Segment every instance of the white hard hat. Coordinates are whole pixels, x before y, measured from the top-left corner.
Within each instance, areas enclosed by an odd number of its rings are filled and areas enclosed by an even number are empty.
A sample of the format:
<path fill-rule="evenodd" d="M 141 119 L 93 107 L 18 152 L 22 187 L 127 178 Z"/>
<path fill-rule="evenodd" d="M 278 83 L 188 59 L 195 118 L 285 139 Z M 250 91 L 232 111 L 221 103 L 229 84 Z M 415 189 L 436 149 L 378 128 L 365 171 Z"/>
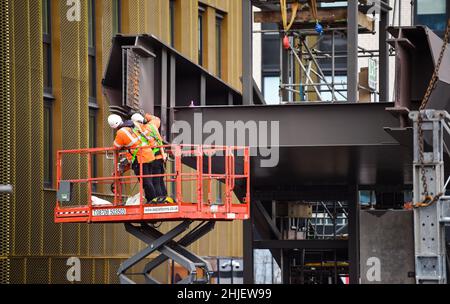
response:
<path fill-rule="evenodd" d="M 120 126 L 123 122 L 122 118 L 119 115 L 113 114 L 108 117 L 108 122 L 111 127 L 111 128 L 116 129 Z"/>
<path fill-rule="evenodd" d="M 140 124 L 144 123 L 144 119 L 145 120 L 143 116 L 139 113 L 136 113 L 132 115 L 131 120 L 136 123 L 136 122 L 138 123 L 142 123 Z"/>

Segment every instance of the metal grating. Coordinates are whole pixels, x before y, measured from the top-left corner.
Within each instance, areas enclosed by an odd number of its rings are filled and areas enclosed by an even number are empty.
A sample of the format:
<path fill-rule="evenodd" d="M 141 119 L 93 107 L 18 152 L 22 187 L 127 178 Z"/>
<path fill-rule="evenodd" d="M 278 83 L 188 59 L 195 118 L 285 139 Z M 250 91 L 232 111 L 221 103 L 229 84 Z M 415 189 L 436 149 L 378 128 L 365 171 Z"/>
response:
<path fill-rule="evenodd" d="M 15 284 L 22 284 L 26 283 L 25 278 L 25 272 L 26 264 L 27 260 L 24 258 L 11 258 L 10 261 L 10 267 L 12 271 L 10 273 L 10 282 L 8 283 Z"/>
<path fill-rule="evenodd" d="M 0 284 L 9 284 L 10 282 L 10 260 L 6 258 L 0 258 Z"/>
<path fill-rule="evenodd" d="M 101 259 L 97 259 L 93 261 L 93 266 L 94 272 L 93 276 L 94 280 L 94 284 L 106 284 L 105 271 L 105 264 L 106 264 L 105 260 Z"/>
<path fill-rule="evenodd" d="M 14 76 L 13 82 L 14 92 L 13 100 L 21 101 L 15 104 L 15 111 L 17 119 L 16 125 L 21 125 L 20 132 L 16 127 L 14 137 L 20 136 L 21 140 L 20 147 L 17 147 L 15 157 L 18 160 L 15 167 L 17 174 L 14 181 L 16 199 L 20 197 L 20 203 L 15 199 L 14 206 L 14 234 L 13 245 L 15 254 L 25 255 L 29 253 L 31 216 L 29 208 L 32 196 L 30 186 L 31 170 L 30 166 L 31 160 L 31 152 L 30 139 L 31 135 L 30 124 L 31 119 L 30 106 L 31 93 L 30 89 L 30 41 L 28 37 L 29 29 L 29 12 L 28 1 L 14 1 L 12 14 L 13 18 L 14 59 L 12 63 Z"/>
<path fill-rule="evenodd" d="M 43 248 L 43 254 L 50 256 L 55 255 L 59 255 L 61 251 L 60 244 L 62 225 L 54 223 L 54 207 L 56 203 L 56 193 L 49 191 L 45 191 L 44 196 L 44 215 Z"/>
<path fill-rule="evenodd" d="M 38 258 L 32 257 L 34 258 L 27 258 L 26 277 L 26 284 L 47 284 L 49 281 L 49 258 Z"/>
<path fill-rule="evenodd" d="M 9 0 L 0 1 L 0 25 L 4 33 L 0 38 L 0 47 L 3 60 L 1 62 L 0 77 L 1 81 L 0 90 L 0 122 L 0 131 L 2 135 L 0 139 L 0 171 L 0 184 L 11 184 L 12 180 L 11 155 L 11 151 L 10 147 L 12 143 L 11 136 L 11 88 L 11 76 L 10 27 L 10 4 Z M 10 253 L 10 213 L 11 195 L 7 194 L 0 194 L 0 284 L 5 284 L 10 282 L 10 260 L 6 258 Z"/>
<path fill-rule="evenodd" d="M 102 74 L 105 70 L 109 59 L 110 53 L 112 46 L 113 29 L 112 20 L 112 1 L 108 0 L 104 0 L 103 3 L 103 38 L 102 36 L 103 41 Z M 112 130 L 107 122 L 107 118 L 110 114 L 109 109 L 110 104 L 108 99 L 104 96 L 102 96 L 102 106 L 101 108 L 103 119 L 100 123 L 102 123 L 103 133 L 102 146 L 107 146 L 112 145 L 114 139 L 114 135 Z M 113 162 L 109 160 L 104 160 L 103 164 L 103 176 L 108 176 L 114 169 Z M 111 193 L 109 187 L 105 187 L 104 191 L 107 193 Z"/>
<path fill-rule="evenodd" d="M 28 103 L 30 119 L 28 124 L 30 131 L 28 140 L 30 160 L 29 166 L 32 173 L 29 177 L 29 185 L 32 198 L 28 203 L 30 218 L 30 227 L 28 231 L 30 234 L 30 255 L 41 255 L 43 251 L 42 244 L 43 234 L 43 182 L 44 178 L 43 155 L 44 147 L 43 128 L 38 126 L 43 126 L 44 105 L 43 98 L 43 56 L 42 11 L 42 1 L 38 1 L 28 0 L 29 14 L 29 31 L 30 47 L 29 51 L 30 61 L 30 68 L 29 74 L 31 95 Z M 16 137 L 21 139 L 20 146 L 24 139 L 22 135 Z M 20 127 L 16 131 L 21 132 Z"/>

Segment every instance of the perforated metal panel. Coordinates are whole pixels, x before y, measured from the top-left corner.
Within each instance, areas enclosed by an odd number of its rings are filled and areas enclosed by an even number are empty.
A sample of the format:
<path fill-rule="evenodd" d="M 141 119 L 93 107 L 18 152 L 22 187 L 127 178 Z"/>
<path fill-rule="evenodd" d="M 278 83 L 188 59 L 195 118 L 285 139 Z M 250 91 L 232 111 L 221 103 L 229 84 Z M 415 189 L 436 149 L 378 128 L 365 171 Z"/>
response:
<path fill-rule="evenodd" d="M 0 109 L 0 146 L 0 183 L 14 183 L 16 193 L 12 196 L 0 195 L 0 283 L 67 283 L 67 258 L 73 256 L 82 258 L 82 283 L 118 283 L 116 272 L 123 259 L 139 251 L 143 246 L 136 238 L 127 236 L 121 225 L 59 225 L 53 223 L 53 211 L 57 194 L 53 191 L 43 191 L 43 86 L 43 54 L 42 50 L 41 1 L 31 0 L 1 0 L 0 5 L 0 24 L 5 34 L 0 37 L 2 54 Z M 66 17 L 67 9 L 63 1 L 55 6 L 60 8 L 52 12 L 52 18 L 59 18 L 61 29 L 57 34 L 61 39 L 60 60 L 51 63 L 62 74 L 53 75 L 61 78 L 61 87 L 54 87 L 55 91 L 61 92 L 61 113 L 54 111 L 55 120 L 62 119 L 61 142 L 63 149 L 88 147 L 88 90 L 87 1 L 82 1 L 82 22 L 69 22 Z M 111 49 L 112 27 L 112 9 L 110 0 L 102 0 L 102 72 L 105 67 Z M 129 10 L 130 32 L 145 33 L 146 0 L 131 0 Z M 104 128 L 100 141 L 104 147 L 113 143 L 113 134 L 106 121 L 109 111 L 108 101 L 99 99 L 99 129 Z M 67 159 L 68 176 L 76 178 L 87 175 L 87 160 L 81 158 Z M 86 203 L 86 192 L 86 188 L 75 190 L 75 204 Z M 110 175 L 113 170 L 112 162 L 103 161 L 103 175 Z M 157 269 L 163 282 L 167 276 L 167 264 Z M 206 253 L 210 240 L 196 246 Z M 221 240 L 229 235 L 221 230 Z M 55 81 L 54 86 L 59 85 L 59 81 Z M 8 16 L 10 27 L 8 35 Z M 241 233 L 239 229 L 231 232 Z M 211 239 L 218 238 L 214 234 Z"/>
<path fill-rule="evenodd" d="M 22 258 L 11 258 L 10 261 L 10 269 L 11 267 L 10 275 L 10 279 L 9 283 L 14 284 L 22 284 L 26 283 L 25 278 L 26 259 Z"/>
<path fill-rule="evenodd" d="M 102 61 L 102 75 L 103 75 L 107 65 L 110 54 L 112 46 L 113 28 L 112 17 L 113 19 L 112 8 L 112 1 L 108 0 L 103 0 L 103 19 L 102 46 L 103 50 Z M 109 109 L 110 104 L 106 96 L 102 96 L 102 105 L 101 109 L 102 113 L 102 121 L 99 121 L 100 126 L 99 127 L 103 128 L 103 137 L 101 141 L 102 146 L 111 146 L 114 140 L 114 132 L 110 127 L 107 122 L 107 118 L 110 114 Z M 113 161 L 104 159 L 103 164 L 103 176 L 107 176 L 111 174 L 114 170 Z M 111 194 L 109 187 L 104 187 L 103 192 Z"/>
<path fill-rule="evenodd" d="M 145 31 L 145 7 L 146 9 L 145 1 L 147 0 L 129 0 L 129 20 L 130 24 L 129 29 L 130 34 L 135 34 L 144 33 Z"/>
<path fill-rule="evenodd" d="M 30 119 L 30 97 L 31 93 L 29 89 L 30 82 L 29 75 L 30 60 L 29 55 L 30 42 L 27 37 L 29 29 L 28 17 L 29 13 L 27 1 L 13 1 L 13 19 L 14 59 L 12 63 L 14 68 L 14 77 L 13 81 L 15 106 L 16 117 L 20 117 L 22 122 L 21 135 L 24 139 L 21 144 L 21 148 L 16 150 L 15 157 L 18 161 L 16 164 L 16 172 L 21 172 L 15 176 L 14 184 L 15 188 L 14 215 L 14 225 L 13 232 L 15 236 L 13 240 L 14 253 L 19 254 L 28 254 L 29 250 L 29 236 L 30 220 L 29 207 L 31 200 L 30 178 L 31 174 L 30 162 L 31 164 L 30 145 L 29 139 L 30 133 L 30 127 L 29 123 Z M 21 45 L 21 48 L 15 46 L 19 41 Z M 21 204 L 16 201 L 20 196 Z M 18 133 L 17 127 L 13 136 Z"/>
<path fill-rule="evenodd" d="M 0 3 L 0 25 L 3 33 L 0 39 L 0 46 L 2 57 L 0 73 L 0 113 L 0 133 L 2 136 L 0 139 L 0 184 L 11 184 L 12 180 L 11 155 L 11 105 L 11 76 L 10 26 L 10 4 L 9 0 L 5 0 Z M 9 283 L 10 264 L 10 260 L 6 258 L 10 253 L 10 213 L 11 195 L 7 194 L 0 194 L 0 284 Z"/>
<path fill-rule="evenodd" d="M 29 14 L 29 30 L 30 46 L 29 53 L 30 67 L 29 72 L 30 88 L 29 111 L 30 119 L 27 124 L 30 131 L 27 141 L 29 149 L 27 152 L 30 154 L 30 170 L 29 183 L 31 199 L 28 203 L 30 219 L 30 225 L 29 229 L 30 237 L 30 255 L 42 255 L 43 249 L 43 205 L 42 203 L 44 198 L 43 193 L 44 167 L 43 163 L 44 155 L 44 147 L 43 128 L 37 126 L 43 126 L 44 105 L 43 98 L 43 88 L 44 84 L 43 75 L 43 46 L 42 19 L 42 1 L 38 1 L 28 0 Z M 20 128 L 17 128 L 16 138 L 20 138 L 17 149 L 20 149 L 23 138 Z M 23 203 L 18 201 L 17 203 Z"/>

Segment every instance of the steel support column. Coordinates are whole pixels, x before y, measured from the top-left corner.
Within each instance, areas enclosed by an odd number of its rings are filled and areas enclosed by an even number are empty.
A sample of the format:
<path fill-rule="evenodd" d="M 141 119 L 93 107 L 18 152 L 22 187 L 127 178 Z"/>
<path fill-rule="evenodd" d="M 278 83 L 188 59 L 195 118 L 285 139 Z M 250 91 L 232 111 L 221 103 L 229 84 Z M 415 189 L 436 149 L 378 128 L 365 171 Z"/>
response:
<path fill-rule="evenodd" d="M 281 83 L 284 84 L 291 84 L 290 78 L 289 75 L 289 51 L 284 48 L 283 45 L 282 39 L 280 39 L 280 44 L 281 52 L 280 50 L 281 62 Z M 286 102 L 290 101 L 289 98 L 289 91 L 283 88 L 281 96 L 281 101 Z"/>
<path fill-rule="evenodd" d="M 250 204 L 250 219 L 243 222 L 243 247 L 244 279 L 244 284 L 254 284 L 254 259 L 253 250 L 254 250 L 253 246 L 254 241 L 253 230 L 254 229 L 253 218 L 252 206 Z"/>
<path fill-rule="evenodd" d="M 348 248 L 349 262 L 350 266 L 349 268 L 350 284 L 359 284 L 360 266 L 359 249 L 360 251 L 359 240 L 360 236 L 359 229 L 359 213 L 360 209 L 359 202 L 358 188 L 355 184 L 354 186 L 349 187 L 348 206 L 349 211 L 348 218 L 348 233 L 349 237 Z"/>
<path fill-rule="evenodd" d="M 252 74 L 253 70 L 252 63 L 252 53 L 253 49 L 252 47 L 253 33 L 252 35 L 253 27 L 253 20 L 252 5 L 250 0 L 242 0 L 242 68 L 243 96 L 243 105 L 253 105 L 253 78 Z"/>
<path fill-rule="evenodd" d="M 380 14 L 379 29 L 379 50 L 380 54 L 379 61 L 379 87 L 380 95 L 379 99 L 381 102 L 385 102 L 389 101 L 389 47 L 387 43 L 387 36 L 388 34 L 386 29 L 388 26 L 389 19 L 389 15 L 388 11 L 381 10 Z"/>
<path fill-rule="evenodd" d="M 253 20 L 252 5 L 250 0 L 242 0 L 242 68 L 243 96 L 243 105 L 253 105 L 253 97 L 252 54 L 252 40 Z M 243 250 L 244 260 L 243 258 L 244 266 L 244 283 L 249 284 L 254 284 L 254 271 L 253 248 L 253 217 L 251 213 L 250 219 L 243 222 Z"/>
<path fill-rule="evenodd" d="M 348 80 L 347 95 L 347 100 L 350 102 L 358 102 L 358 0 L 349 0 L 347 9 L 348 15 L 347 42 L 347 51 L 348 55 L 347 62 L 347 76 Z"/>

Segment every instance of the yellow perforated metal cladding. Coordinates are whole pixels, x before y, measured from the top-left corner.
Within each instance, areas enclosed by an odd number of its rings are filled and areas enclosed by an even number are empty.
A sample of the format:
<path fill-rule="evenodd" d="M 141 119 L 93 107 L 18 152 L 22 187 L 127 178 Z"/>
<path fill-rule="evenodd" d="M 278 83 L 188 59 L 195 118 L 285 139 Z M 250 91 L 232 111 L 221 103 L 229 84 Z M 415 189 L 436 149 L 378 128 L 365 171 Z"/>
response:
<path fill-rule="evenodd" d="M 15 194 L 11 196 L 0 195 L 0 283 L 67 283 L 66 275 L 69 268 L 66 264 L 68 258 L 73 256 L 81 259 L 82 283 L 117 283 L 116 271 L 122 261 L 143 248 L 143 244 L 126 233 L 122 225 L 93 225 L 53 224 L 53 211 L 56 200 L 56 191 L 43 190 L 43 62 L 42 46 L 41 1 L 31 0 L 1 0 L 0 5 L 1 26 L 5 34 L 9 24 L 9 33 L 1 36 L 2 55 L 9 50 L 11 61 L 2 60 L 1 78 L 0 129 L 1 134 L 0 141 L 0 183 L 12 183 L 15 187 Z M 55 56 L 52 61 L 55 83 L 54 92 L 61 109 L 53 113 L 55 121 L 61 119 L 62 129 L 54 131 L 58 144 L 54 149 L 84 148 L 88 146 L 88 111 L 87 0 L 82 0 L 82 22 L 70 22 L 66 19 L 67 9 L 64 1 L 52 0 L 52 21 L 60 24 L 60 29 L 53 32 L 52 47 L 60 51 L 60 56 Z M 215 231 L 192 247 L 203 255 L 241 256 L 241 223 L 225 224 L 218 225 Z M 110 0 L 97 0 L 99 11 L 95 13 L 101 20 L 101 30 L 97 30 L 102 49 L 97 55 L 97 72 L 102 75 L 109 58 L 112 34 L 112 4 Z M 149 9 L 147 0 L 129 0 L 123 2 L 130 24 L 124 34 L 153 32 L 153 28 L 147 29 Z M 99 109 L 98 129 L 103 128 L 97 143 L 102 146 L 111 146 L 114 136 L 106 120 L 109 113 L 108 100 L 98 95 Z M 86 176 L 87 164 L 85 159 L 77 157 L 67 160 L 68 175 L 75 177 Z M 167 281 L 167 264 L 156 270 L 156 277 L 163 282 Z M 105 175 L 110 175 L 113 170 L 112 163 L 104 160 L 100 171 Z M 86 191 L 75 190 L 76 204 L 86 203 Z M 158 16 L 160 30 L 166 29 L 167 17 Z M 158 0 L 162 15 L 169 10 Z M 163 224 L 165 230 L 171 228 L 175 223 Z M 105 186 L 105 195 L 110 192 Z"/>
<path fill-rule="evenodd" d="M 10 28 L 10 0 L 5 0 L 0 2 L 0 25 L 2 29 L 2 34 L 0 38 L 0 46 L 2 57 L 0 73 L 1 80 L 0 89 L 0 135 L 0 184 L 11 184 L 13 171 L 11 165 L 11 146 L 13 143 L 11 135 L 12 131 L 11 126 L 12 122 L 11 115 L 11 64 L 10 37 L 11 33 Z M 11 251 L 10 242 L 11 237 L 10 230 L 11 194 L 0 194 L 0 284 L 5 284 L 10 282 L 10 261 L 8 257 Z"/>

